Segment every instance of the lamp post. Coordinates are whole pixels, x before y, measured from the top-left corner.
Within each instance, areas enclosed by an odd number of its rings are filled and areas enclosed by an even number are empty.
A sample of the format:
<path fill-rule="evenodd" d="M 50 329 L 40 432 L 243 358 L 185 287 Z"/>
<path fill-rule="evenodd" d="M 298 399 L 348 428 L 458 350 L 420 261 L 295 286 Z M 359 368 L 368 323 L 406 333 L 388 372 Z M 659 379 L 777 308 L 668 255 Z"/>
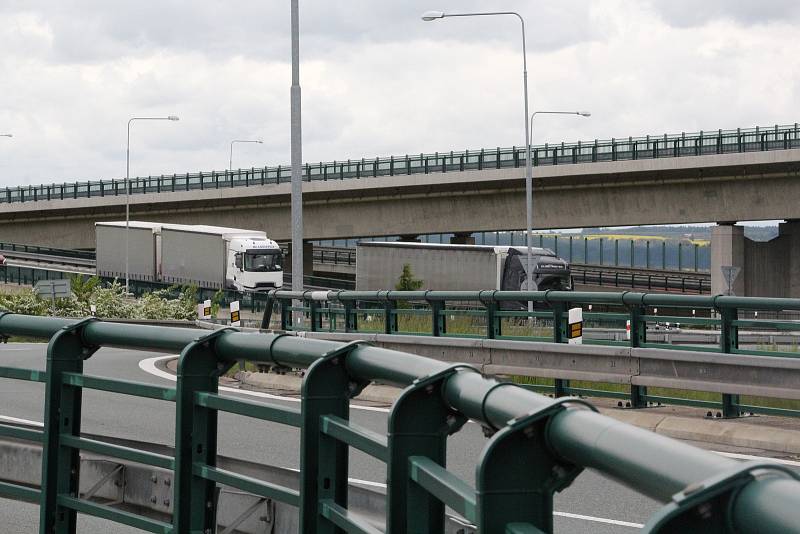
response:
<path fill-rule="evenodd" d="M 172 115 L 165 117 L 134 117 L 129 119 L 127 129 L 126 169 L 125 188 L 126 225 L 125 238 L 125 289 L 126 295 L 129 291 L 129 225 L 130 219 L 129 206 L 130 188 L 129 184 L 130 174 L 130 132 L 132 122 L 143 120 L 161 120 L 176 121 L 180 120 L 177 116 Z"/>
<path fill-rule="evenodd" d="M 233 147 L 234 143 L 254 143 L 263 144 L 263 140 L 232 140 L 230 144 L 230 150 L 229 169 L 232 173 L 233 168 L 232 163 Z"/>
<path fill-rule="evenodd" d="M 12 138 L 13 136 L 13 134 L 8 134 L 9 133 L 5 134 L 0 134 L 0 137 L 5 137 Z"/>
<path fill-rule="evenodd" d="M 302 152 L 301 117 L 301 91 L 299 75 L 299 9 L 298 0 L 291 0 L 291 40 L 292 80 L 290 91 L 291 194 L 291 229 L 292 243 L 291 247 L 292 263 L 292 291 L 303 291 L 303 236 L 302 191 Z M 299 322 L 301 315 L 296 312 L 293 317 L 293 323 Z"/>
<path fill-rule="evenodd" d="M 458 13 L 446 13 L 439 11 L 427 11 L 422 16 L 423 21 L 432 21 L 448 17 L 497 16 L 508 15 L 517 17 L 521 23 L 522 41 L 523 76 L 524 116 L 526 153 L 526 170 L 525 174 L 526 188 L 526 242 L 528 251 L 526 268 L 527 290 L 532 292 L 532 237 L 533 215 L 532 188 L 532 168 L 530 138 L 530 126 L 528 120 L 529 115 L 528 98 L 527 67 L 526 51 L 525 24 L 523 17 L 519 13 L 511 11 L 492 12 Z M 528 311 L 532 312 L 532 301 L 528 301 Z"/>

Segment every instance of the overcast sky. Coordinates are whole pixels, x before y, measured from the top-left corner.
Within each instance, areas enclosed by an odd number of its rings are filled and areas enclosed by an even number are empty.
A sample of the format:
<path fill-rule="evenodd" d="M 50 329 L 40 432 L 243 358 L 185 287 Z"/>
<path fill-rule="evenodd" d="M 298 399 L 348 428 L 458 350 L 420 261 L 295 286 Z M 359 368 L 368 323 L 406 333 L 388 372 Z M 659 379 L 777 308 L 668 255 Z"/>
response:
<path fill-rule="evenodd" d="M 526 19 L 531 109 L 590 110 L 592 118 L 543 116 L 536 119 L 534 143 L 787 124 L 800 120 L 799 0 L 598 0 L 520 1 L 424 0 L 300 0 L 304 161 L 317 161 L 524 144 L 521 44 L 518 20 L 510 17 L 455 18 L 423 23 L 419 17 L 425 10 L 462 11 L 518 10 Z M 126 124 L 131 116 L 178 114 L 180 122 L 137 123 L 132 130 L 131 175 L 226 169 L 230 139 L 262 138 L 264 145 L 236 145 L 234 167 L 288 164 L 290 71 L 289 1 L 72 0 L 1 0 L 0 9 L 0 133 L 13 133 L 13 139 L 0 138 L 0 186 L 124 177 Z"/>

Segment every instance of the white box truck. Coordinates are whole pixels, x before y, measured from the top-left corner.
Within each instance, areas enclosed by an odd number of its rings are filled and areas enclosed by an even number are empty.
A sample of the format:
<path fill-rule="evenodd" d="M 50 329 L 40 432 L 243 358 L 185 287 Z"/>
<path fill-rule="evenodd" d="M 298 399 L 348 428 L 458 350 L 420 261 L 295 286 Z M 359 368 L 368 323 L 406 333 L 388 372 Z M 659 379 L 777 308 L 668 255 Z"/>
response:
<path fill-rule="evenodd" d="M 394 290 L 405 264 L 410 265 L 414 278 L 423 281 L 422 289 L 448 291 L 506 290 L 515 291 L 527 289 L 527 247 L 419 243 L 413 242 L 375 242 L 361 241 L 356 246 L 356 290 Z M 571 290 L 570 266 L 568 262 L 558 257 L 550 249 L 534 247 L 532 251 L 533 279 L 533 290 Z"/>
<path fill-rule="evenodd" d="M 96 222 L 97 275 L 125 278 L 125 244 L 127 235 L 130 279 L 183 284 L 195 284 L 204 288 L 223 288 L 244 291 L 265 291 L 283 286 L 283 258 L 279 245 L 260 231 L 199 225 L 184 225 L 135 221 L 130 221 L 127 233 L 125 222 Z"/>

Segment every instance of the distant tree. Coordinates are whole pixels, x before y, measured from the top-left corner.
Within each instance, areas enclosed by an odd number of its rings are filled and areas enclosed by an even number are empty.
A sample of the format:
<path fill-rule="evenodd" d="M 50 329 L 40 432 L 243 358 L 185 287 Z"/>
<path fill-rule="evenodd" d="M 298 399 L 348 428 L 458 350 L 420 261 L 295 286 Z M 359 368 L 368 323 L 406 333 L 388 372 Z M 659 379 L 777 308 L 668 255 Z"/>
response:
<path fill-rule="evenodd" d="M 398 280 L 395 289 L 399 291 L 415 291 L 420 289 L 424 284 L 424 280 L 415 279 L 411 267 L 407 262 L 403 267 L 402 273 Z"/>

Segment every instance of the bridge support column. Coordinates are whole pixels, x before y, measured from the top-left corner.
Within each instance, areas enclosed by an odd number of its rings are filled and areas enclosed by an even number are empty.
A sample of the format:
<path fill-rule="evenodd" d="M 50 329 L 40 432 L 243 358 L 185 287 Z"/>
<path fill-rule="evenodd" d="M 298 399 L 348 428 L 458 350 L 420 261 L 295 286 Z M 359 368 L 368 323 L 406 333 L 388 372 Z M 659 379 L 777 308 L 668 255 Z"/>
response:
<path fill-rule="evenodd" d="M 722 270 L 723 266 L 740 267 L 740 272 L 731 287 L 732 293 L 738 296 L 745 296 L 745 291 L 747 274 L 745 266 L 745 246 L 744 227 L 725 222 L 727 223 L 720 223 L 712 229 L 711 252 L 711 274 L 712 294 L 725 294 L 728 288 Z"/>
<path fill-rule="evenodd" d="M 475 237 L 470 233 L 455 233 L 450 239 L 450 244 L 456 244 L 475 245 Z"/>
<path fill-rule="evenodd" d="M 712 255 L 711 260 L 712 294 L 722 294 L 728 289 L 720 267 L 725 265 L 740 266 L 741 270 L 732 287 L 734 295 L 743 296 L 793 298 L 800 297 L 800 220 L 790 220 L 779 225 L 779 236 L 769 241 L 754 241 L 744 237 L 743 228 L 728 223 L 715 227 L 712 232 Z"/>

